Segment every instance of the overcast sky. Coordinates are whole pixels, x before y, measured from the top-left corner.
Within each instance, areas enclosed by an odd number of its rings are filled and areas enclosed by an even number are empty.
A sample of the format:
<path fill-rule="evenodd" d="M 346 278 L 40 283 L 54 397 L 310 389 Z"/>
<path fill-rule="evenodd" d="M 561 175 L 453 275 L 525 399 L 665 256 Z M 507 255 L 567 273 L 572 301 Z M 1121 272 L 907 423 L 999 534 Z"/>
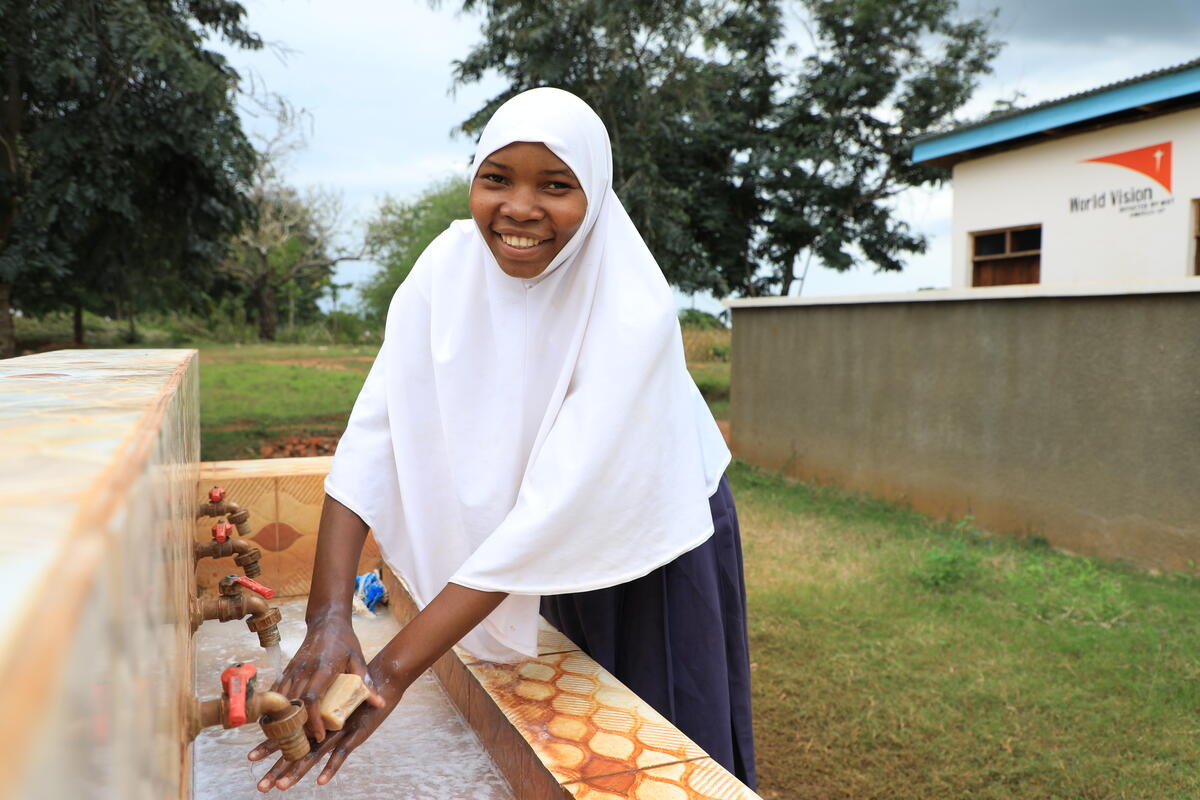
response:
<path fill-rule="evenodd" d="M 453 1 L 434 11 L 426 0 L 245 0 L 249 23 L 270 45 L 262 51 L 249 53 L 222 48 L 243 77 L 285 97 L 310 117 L 306 147 L 290 159 L 285 173 L 296 186 L 322 186 L 342 193 L 351 227 L 367 218 L 383 194 L 409 198 L 434 180 L 465 168 L 473 147 L 466 138 L 451 135 L 451 129 L 504 87 L 496 77 L 451 93 L 451 63 L 479 40 L 479 18 L 455 14 Z M 974 16 L 998 9 L 992 32 L 1006 45 L 963 116 L 974 117 L 985 113 L 997 99 L 1017 97 L 1023 106 L 1093 88 L 1200 57 L 1200 0 L 959 0 L 963 13 Z M 949 286 L 951 192 L 943 190 L 912 190 L 900 199 L 899 210 L 912 226 L 930 238 L 929 252 L 912 258 L 901 274 L 875 274 L 869 264 L 843 274 L 813 266 L 804 295 L 858 294 Z M 360 281 L 375 268 L 369 262 L 342 265 L 339 281 Z M 270 132 L 270 120 L 245 114 L 250 131 Z M 700 298 L 699 307 L 717 309 L 711 299 Z"/>

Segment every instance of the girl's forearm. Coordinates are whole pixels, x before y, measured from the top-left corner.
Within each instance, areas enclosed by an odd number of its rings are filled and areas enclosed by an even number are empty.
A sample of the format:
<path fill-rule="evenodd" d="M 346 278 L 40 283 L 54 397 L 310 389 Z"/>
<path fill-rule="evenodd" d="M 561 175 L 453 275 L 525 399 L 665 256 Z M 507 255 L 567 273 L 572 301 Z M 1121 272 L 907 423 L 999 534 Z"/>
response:
<path fill-rule="evenodd" d="M 485 592 L 450 583 L 380 651 L 373 663 L 381 667 L 386 681 L 395 680 L 404 689 L 497 607 L 508 595 L 502 592 Z"/>
<path fill-rule="evenodd" d="M 332 617 L 341 617 L 349 621 L 357 567 L 368 530 L 366 523 L 352 511 L 326 494 L 322 510 L 305 621 L 310 625 Z"/>

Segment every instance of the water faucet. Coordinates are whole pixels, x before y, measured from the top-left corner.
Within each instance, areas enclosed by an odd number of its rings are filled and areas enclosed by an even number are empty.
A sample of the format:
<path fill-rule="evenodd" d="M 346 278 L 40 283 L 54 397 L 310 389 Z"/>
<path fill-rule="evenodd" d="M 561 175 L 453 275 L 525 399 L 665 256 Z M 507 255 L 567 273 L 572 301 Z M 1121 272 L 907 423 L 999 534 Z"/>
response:
<path fill-rule="evenodd" d="M 217 517 L 224 516 L 237 527 L 240 536 L 251 536 L 252 530 L 248 521 L 250 516 L 249 511 L 226 498 L 227 492 L 223 487 L 213 486 L 208 493 L 208 502 L 199 504 L 195 517 Z"/>
<path fill-rule="evenodd" d="M 260 645 L 266 648 L 280 643 L 278 624 L 281 619 L 280 611 L 266 602 L 274 596 L 274 590 L 246 577 L 230 574 L 221 580 L 219 586 L 220 594 L 216 596 L 195 596 L 190 607 L 191 626 L 193 634 L 205 620 L 215 619 L 223 622 L 250 617 L 246 620 L 248 629 L 258 634 Z M 244 587 L 256 594 L 244 594 L 240 587 Z"/>
<path fill-rule="evenodd" d="M 234 526 L 223 520 L 219 520 L 211 527 L 212 541 L 204 543 L 195 543 L 194 548 L 194 557 L 196 561 L 206 557 L 221 558 L 233 555 L 235 563 L 243 568 L 246 577 L 253 578 L 261 576 L 261 550 L 245 539 L 235 539 L 230 536 Z"/>
<path fill-rule="evenodd" d="M 257 668 L 251 663 L 236 663 L 221 673 L 222 696 L 205 700 L 191 698 L 187 715 L 189 736 L 192 740 L 204 728 L 219 725 L 226 729 L 239 727 L 249 720 L 257 720 L 266 736 L 277 741 L 284 759 L 294 761 L 310 753 L 310 744 L 304 732 L 307 713 L 302 703 L 272 691 L 256 691 Z"/>

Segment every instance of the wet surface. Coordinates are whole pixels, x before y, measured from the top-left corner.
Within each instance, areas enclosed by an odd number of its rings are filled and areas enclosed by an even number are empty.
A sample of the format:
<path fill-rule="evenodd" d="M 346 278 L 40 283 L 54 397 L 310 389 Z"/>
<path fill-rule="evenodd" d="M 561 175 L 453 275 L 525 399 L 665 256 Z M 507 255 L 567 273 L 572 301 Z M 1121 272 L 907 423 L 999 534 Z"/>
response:
<path fill-rule="evenodd" d="M 351 754 L 335 778 L 323 788 L 314 783 L 320 767 L 314 767 L 300 783 L 283 793 L 273 791 L 270 795 L 291 798 L 335 798 L 342 800 L 401 798 L 408 800 L 511 800 L 514 796 L 473 733 L 450 703 L 436 679 L 428 672 L 410 688 L 398 707 L 363 745 Z M 264 738 L 256 724 L 236 729 L 211 728 L 199 733 L 193 751 L 193 796 L 196 800 L 262 798 L 254 785 L 275 761 L 249 762 L 245 754 Z M 194 636 L 196 672 L 194 686 L 197 697 L 206 698 L 220 695 L 220 671 L 237 661 L 251 661 L 262 669 L 267 666 L 264 651 L 242 622 L 217 623 L 206 621 Z M 355 616 L 354 624 L 368 660 L 398 631 L 398 625 L 386 612 L 372 619 Z M 304 638 L 304 598 L 278 602 L 283 618 L 280 627 L 284 664 Z M 259 686 L 269 685 L 276 677 L 269 673 L 260 677 Z"/>

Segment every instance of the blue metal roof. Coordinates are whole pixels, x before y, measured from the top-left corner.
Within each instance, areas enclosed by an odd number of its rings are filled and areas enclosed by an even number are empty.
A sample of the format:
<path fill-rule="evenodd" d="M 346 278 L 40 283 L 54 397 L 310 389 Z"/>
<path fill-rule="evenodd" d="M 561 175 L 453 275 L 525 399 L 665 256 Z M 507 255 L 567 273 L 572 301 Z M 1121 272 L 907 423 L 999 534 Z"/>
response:
<path fill-rule="evenodd" d="M 1074 125 L 1118 113 L 1200 92 L 1200 60 L 1084 93 L 1041 104 L 1036 106 L 918 141 L 913 148 L 913 161 L 919 163 L 1010 141 L 1049 130 Z"/>

